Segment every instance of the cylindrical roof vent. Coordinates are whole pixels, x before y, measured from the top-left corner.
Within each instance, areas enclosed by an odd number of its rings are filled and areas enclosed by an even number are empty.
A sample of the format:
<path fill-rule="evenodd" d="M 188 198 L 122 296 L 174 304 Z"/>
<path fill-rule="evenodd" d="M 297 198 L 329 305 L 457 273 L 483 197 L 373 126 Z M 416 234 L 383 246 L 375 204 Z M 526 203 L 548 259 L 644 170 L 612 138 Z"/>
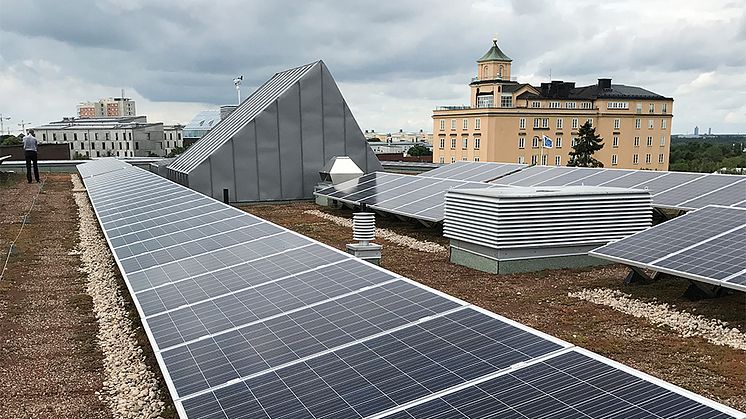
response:
<path fill-rule="evenodd" d="M 367 244 L 375 239 L 375 220 L 374 213 L 364 212 L 353 214 L 353 238 L 363 244 Z"/>

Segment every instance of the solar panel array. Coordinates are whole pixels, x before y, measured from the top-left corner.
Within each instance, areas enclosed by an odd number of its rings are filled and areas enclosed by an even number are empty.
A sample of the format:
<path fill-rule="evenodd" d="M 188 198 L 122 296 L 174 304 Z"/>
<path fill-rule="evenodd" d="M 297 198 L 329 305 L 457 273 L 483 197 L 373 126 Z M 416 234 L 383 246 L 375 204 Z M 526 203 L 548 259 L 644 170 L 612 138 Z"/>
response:
<path fill-rule="evenodd" d="M 497 184 L 515 186 L 571 186 L 580 185 L 648 189 L 652 195 L 654 206 L 687 210 L 691 210 L 710 205 L 717 205 L 746 207 L 746 176 L 675 172 L 645 171 L 614 169 L 534 166 L 492 181 Z"/>
<path fill-rule="evenodd" d="M 591 251 L 590 254 L 597 257 L 692 279 L 746 292 L 746 212 L 746 208 L 709 206 L 684 215 L 618 241 Z"/>
<path fill-rule="evenodd" d="M 486 162 L 471 162 L 461 161 L 448 164 L 420 175 L 429 177 L 446 178 L 456 180 L 460 180 L 480 182 L 486 182 L 518 171 L 528 166 L 524 164 L 496 163 Z"/>
<path fill-rule="evenodd" d="M 452 188 L 494 188 L 503 186 L 479 182 L 473 182 L 443 178 L 438 178 L 389 173 L 375 172 L 370 174 L 317 191 L 315 194 L 356 206 L 365 205 L 370 209 L 378 210 L 393 214 L 397 214 L 420 220 L 439 222 L 444 218 L 445 193 Z"/>
<path fill-rule="evenodd" d="M 133 167 L 107 171 L 96 165 L 96 174 L 84 178 L 89 197 L 135 304 L 179 414 L 184 418 L 343 417 L 423 416 L 433 403 L 444 415 L 481 416 L 468 408 L 502 403 L 516 413 L 560 401 L 565 415 L 599 417 L 618 410 L 655 418 L 658 411 L 677 417 L 739 417 L 740 413 L 630 369 L 443 294 L 178 185 L 149 172 Z M 472 403 L 466 399 L 476 392 L 486 395 Z M 83 172 L 92 173 L 90 163 L 80 166 Z M 610 405 L 608 410 L 597 404 L 601 400 Z"/>

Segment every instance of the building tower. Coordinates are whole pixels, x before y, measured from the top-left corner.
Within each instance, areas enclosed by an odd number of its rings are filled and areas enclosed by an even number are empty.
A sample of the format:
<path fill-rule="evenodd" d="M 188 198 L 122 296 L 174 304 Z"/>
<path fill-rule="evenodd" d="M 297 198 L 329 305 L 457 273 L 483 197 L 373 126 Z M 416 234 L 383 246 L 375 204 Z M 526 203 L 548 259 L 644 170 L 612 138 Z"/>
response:
<path fill-rule="evenodd" d="M 497 45 L 497 38 L 493 38 L 493 45 L 481 58 L 477 60 L 477 77 L 473 78 L 470 84 L 471 88 L 471 106 L 481 108 L 490 108 L 494 106 L 502 92 L 502 86 L 507 83 L 511 83 L 511 67 L 512 59 L 503 53 Z"/>

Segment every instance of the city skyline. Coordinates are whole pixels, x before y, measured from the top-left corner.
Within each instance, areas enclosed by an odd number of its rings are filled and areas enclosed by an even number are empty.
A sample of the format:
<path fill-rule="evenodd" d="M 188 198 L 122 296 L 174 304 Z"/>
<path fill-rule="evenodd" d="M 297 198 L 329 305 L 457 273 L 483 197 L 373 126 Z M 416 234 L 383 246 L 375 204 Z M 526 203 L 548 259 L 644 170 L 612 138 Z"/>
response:
<path fill-rule="evenodd" d="M 329 66 L 362 129 L 386 132 L 430 130 L 432 110 L 439 105 L 469 103 L 469 96 L 463 87 L 474 74 L 474 64 L 497 34 L 501 48 L 517 62 L 512 74 L 520 81 L 537 85 L 550 79 L 572 81 L 580 85 L 593 85 L 598 77 L 609 77 L 619 84 L 643 86 L 657 93 L 674 98 L 672 134 L 692 134 L 694 125 L 718 133 L 746 133 L 746 57 L 733 52 L 746 49 L 746 15 L 737 2 L 720 1 L 715 5 L 681 1 L 675 9 L 663 1 L 603 4 L 587 1 L 568 3 L 537 1 L 493 2 L 430 2 L 425 9 L 419 2 L 367 2 L 351 4 L 333 1 L 296 4 L 290 12 L 285 5 L 230 1 L 216 5 L 208 2 L 134 1 L 125 3 L 103 0 L 92 3 L 35 1 L 5 5 L 0 21 L 0 93 L 5 99 L 0 110 L 14 133 L 22 121 L 37 125 L 74 115 L 79 102 L 119 95 L 121 89 L 138 103 L 138 113 L 165 123 L 187 123 L 196 112 L 236 102 L 233 77 L 244 75 L 241 95 L 244 99 L 264 80 L 282 69 L 321 59 Z"/>

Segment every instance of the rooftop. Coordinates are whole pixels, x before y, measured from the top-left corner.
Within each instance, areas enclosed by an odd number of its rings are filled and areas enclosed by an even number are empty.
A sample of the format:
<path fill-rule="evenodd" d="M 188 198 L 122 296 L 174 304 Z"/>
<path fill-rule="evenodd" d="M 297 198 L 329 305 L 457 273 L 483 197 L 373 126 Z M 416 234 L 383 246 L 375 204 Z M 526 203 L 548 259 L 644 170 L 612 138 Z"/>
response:
<path fill-rule="evenodd" d="M 497 45 L 497 39 L 493 39 L 493 45 L 477 62 L 482 63 L 480 62 L 495 61 L 511 61 L 513 60 L 503 53 Z"/>

